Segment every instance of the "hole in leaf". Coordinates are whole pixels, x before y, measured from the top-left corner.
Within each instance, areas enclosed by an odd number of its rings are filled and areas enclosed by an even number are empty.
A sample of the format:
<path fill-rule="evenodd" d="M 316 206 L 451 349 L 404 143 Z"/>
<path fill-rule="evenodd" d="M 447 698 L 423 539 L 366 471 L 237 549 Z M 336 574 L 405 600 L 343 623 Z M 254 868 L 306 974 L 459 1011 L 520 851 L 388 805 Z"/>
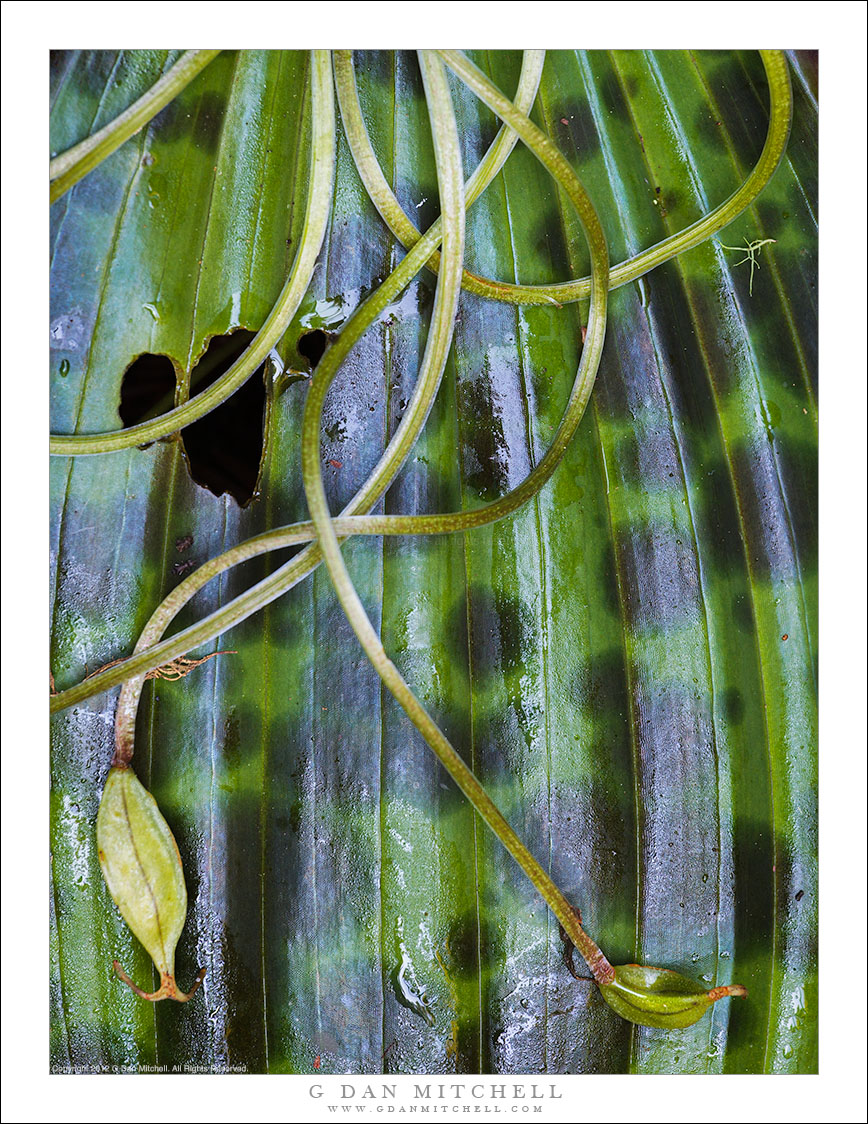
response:
<path fill-rule="evenodd" d="M 176 371 L 172 362 L 167 356 L 159 354 L 145 354 L 138 357 L 125 371 L 121 386 L 119 413 L 124 429 L 144 421 L 149 420 L 173 408 L 176 385 Z"/>
<path fill-rule="evenodd" d="M 265 399 L 264 362 L 233 395 L 214 410 L 182 430 L 181 435 L 190 473 L 194 481 L 219 496 L 228 492 L 242 508 L 254 497 L 262 457 Z M 191 376 L 191 397 L 212 385 L 239 357 L 255 337 L 255 333 L 242 328 L 228 335 L 213 337 Z"/>
<path fill-rule="evenodd" d="M 181 436 L 190 474 L 194 481 L 219 496 L 227 492 L 244 508 L 253 498 L 263 453 L 263 425 L 265 402 L 264 367 L 263 363 L 234 394 L 217 408 L 182 430 Z M 159 416 L 173 408 L 177 383 L 176 368 L 169 357 L 161 354 L 146 354 L 138 357 L 127 369 L 122 379 L 119 412 L 124 429 Z M 213 338 L 191 375 L 190 398 L 209 387 L 235 362 L 254 339 L 255 333 L 243 329 Z"/>
<path fill-rule="evenodd" d="M 323 355 L 329 341 L 327 333 L 321 329 L 315 329 L 302 334 L 297 343 L 297 349 L 300 354 L 309 361 L 312 370 L 316 367 Z"/>

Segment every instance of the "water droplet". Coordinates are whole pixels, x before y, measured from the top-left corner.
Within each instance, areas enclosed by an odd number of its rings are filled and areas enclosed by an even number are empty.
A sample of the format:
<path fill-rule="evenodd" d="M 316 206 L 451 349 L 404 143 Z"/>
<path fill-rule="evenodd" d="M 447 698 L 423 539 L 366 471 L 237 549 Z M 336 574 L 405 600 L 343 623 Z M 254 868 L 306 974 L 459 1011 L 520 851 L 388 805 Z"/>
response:
<path fill-rule="evenodd" d="M 54 349 L 68 351 L 78 349 L 85 339 L 85 322 L 81 308 L 76 308 L 54 319 L 51 323 L 49 329 L 49 346 Z"/>
<path fill-rule="evenodd" d="M 70 362 L 65 358 L 61 363 L 59 368 L 59 372 L 60 376 L 65 378 L 69 374 L 70 368 Z"/>

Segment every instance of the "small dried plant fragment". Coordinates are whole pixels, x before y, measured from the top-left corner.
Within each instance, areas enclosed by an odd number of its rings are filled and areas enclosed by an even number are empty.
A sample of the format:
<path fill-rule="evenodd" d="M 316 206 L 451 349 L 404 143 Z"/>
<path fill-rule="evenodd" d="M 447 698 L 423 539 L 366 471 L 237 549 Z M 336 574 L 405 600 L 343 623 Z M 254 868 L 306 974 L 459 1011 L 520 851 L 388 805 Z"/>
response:
<path fill-rule="evenodd" d="M 149 953 L 161 977 L 160 987 L 155 992 L 147 993 L 134 984 L 115 960 L 114 967 L 119 977 L 140 997 L 153 1001 L 170 998 L 184 1003 L 195 993 L 206 972 L 202 969 L 189 993 L 179 992 L 174 976 L 175 949 L 186 919 L 187 895 L 181 860 L 174 837 L 156 802 L 129 767 L 110 769 L 97 816 L 97 840 L 100 865 L 110 893 L 128 926 Z"/>

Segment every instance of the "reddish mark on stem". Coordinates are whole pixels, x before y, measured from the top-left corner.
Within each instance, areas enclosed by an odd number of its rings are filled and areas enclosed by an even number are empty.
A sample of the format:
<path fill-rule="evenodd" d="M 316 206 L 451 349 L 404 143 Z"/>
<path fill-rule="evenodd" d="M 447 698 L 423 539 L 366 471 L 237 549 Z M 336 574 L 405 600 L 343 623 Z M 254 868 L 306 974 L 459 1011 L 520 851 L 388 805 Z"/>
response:
<path fill-rule="evenodd" d="M 563 926 L 559 924 L 559 932 L 563 945 L 562 955 L 563 961 L 570 973 L 575 979 L 579 980 L 588 978 L 581 975 L 576 968 L 573 955 L 575 950 L 575 946 Z M 573 907 L 573 911 L 579 924 L 582 925 L 582 918 L 581 913 L 578 907 Z"/>

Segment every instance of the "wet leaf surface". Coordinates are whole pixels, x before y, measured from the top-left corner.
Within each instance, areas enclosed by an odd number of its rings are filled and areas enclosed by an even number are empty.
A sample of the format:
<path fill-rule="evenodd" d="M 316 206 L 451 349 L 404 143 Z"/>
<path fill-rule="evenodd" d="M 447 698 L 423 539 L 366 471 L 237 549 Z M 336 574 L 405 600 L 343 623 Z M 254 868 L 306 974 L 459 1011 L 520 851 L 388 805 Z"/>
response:
<path fill-rule="evenodd" d="M 727 244 L 771 236 L 752 289 L 737 256 L 708 243 L 612 294 L 606 348 L 591 408 L 553 481 L 515 517 L 461 537 L 352 541 L 343 549 L 361 596 L 397 665 L 582 914 L 612 961 L 660 964 L 711 987 L 737 981 L 751 993 L 679 1031 L 631 1028 L 564 967 L 557 923 L 495 839 L 484 830 L 367 664 L 322 571 L 213 644 L 239 653 L 208 662 L 179 683 L 150 683 L 139 717 L 136 769 L 170 824 L 184 863 L 190 907 L 175 966 L 182 982 L 208 967 L 202 990 L 188 1006 L 144 1004 L 112 977 L 113 958 L 146 984 L 151 961 L 120 919 L 99 873 L 94 820 L 112 752 L 113 692 L 58 715 L 52 723 L 52 1062 L 82 1065 L 179 1062 L 277 1072 L 398 1072 L 810 1072 L 816 1069 L 816 106 L 810 57 L 792 55 L 796 115 L 787 159 L 755 206 L 723 233 Z M 57 433 L 118 428 L 122 375 L 140 354 L 167 355 L 180 373 L 180 398 L 211 337 L 259 327 L 281 288 L 302 223 L 309 147 L 308 61 L 304 52 L 224 52 L 166 110 L 52 207 L 51 426 Z M 180 579 L 179 562 L 200 563 L 261 530 L 306 517 L 298 455 L 304 380 L 275 393 L 278 359 L 266 363 L 263 468 L 256 496 L 246 509 L 194 483 L 177 440 L 105 456 L 52 459 L 52 668 L 58 689 L 130 650 L 153 607 Z M 533 114 L 579 171 L 603 219 L 613 262 L 678 229 L 733 192 L 757 157 L 765 134 L 768 91 L 755 52 L 552 52 Z M 579 360 L 583 307 L 509 309 L 464 293 L 448 374 L 421 440 L 384 502 L 386 512 L 444 511 L 494 498 L 519 481 L 547 448 Z M 327 402 L 321 455 L 334 510 L 361 485 L 406 406 L 423 346 L 435 279 L 424 271 L 352 353 Z M 583 240 L 545 173 L 521 146 L 468 216 L 468 267 L 507 280 L 543 282 L 586 273 Z M 333 218 L 313 286 L 279 348 L 281 365 L 310 370 L 298 340 L 313 330 L 335 331 L 399 255 L 363 190 L 341 138 Z M 424 227 L 437 213 L 433 160 L 417 62 L 411 53 L 362 52 L 356 58 L 361 100 L 375 148 L 402 204 Z M 57 52 L 53 59 L 51 145 L 58 152 L 108 121 L 174 63 L 180 52 Z M 497 129 L 493 116 L 453 80 L 465 165 L 473 166 Z M 178 621 L 182 625 L 227 601 L 274 565 L 264 558 L 232 570 L 202 591 Z M 472 52 L 474 60 L 509 94 L 518 80 L 518 52 Z"/>

